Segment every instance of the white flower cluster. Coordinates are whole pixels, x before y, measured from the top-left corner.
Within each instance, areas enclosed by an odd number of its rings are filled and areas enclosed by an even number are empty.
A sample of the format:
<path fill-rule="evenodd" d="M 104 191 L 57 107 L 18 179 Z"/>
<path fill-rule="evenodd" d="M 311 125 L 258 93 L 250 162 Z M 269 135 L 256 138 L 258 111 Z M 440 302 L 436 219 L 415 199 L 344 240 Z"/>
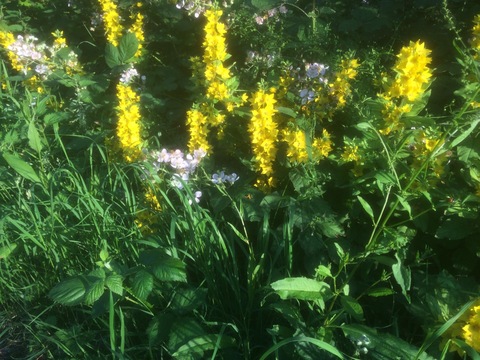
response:
<path fill-rule="evenodd" d="M 209 8 L 212 6 L 212 2 L 208 0 L 209 1 L 189 0 L 181 0 L 177 2 L 176 7 L 179 9 L 185 9 L 188 13 L 190 15 L 194 14 L 192 15 L 196 18 L 197 18 L 204 12 Z"/>
<path fill-rule="evenodd" d="M 46 79 L 59 64 L 51 60 L 59 50 L 66 47 L 66 43 L 54 43 L 52 46 L 48 46 L 44 43 L 38 43 L 39 39 L 32 35 L 25 35 L 27 36 L 18 35 L 15 41 L 7 49 L 15 54 L 17 62 L 22 68 L 22 72 L 26 75 L 31 69 L 42 79 Z M 66 58 L 62 59 L 60 66 L 72 69 L 78 67 L 78 58 L 77 54 L 70 50 Z M 53 33 L 55 36 L 57 33 Z"/>
<path fill-rule="evenodd" d="M 161 168 L 163 164 L 169 164 L 175 171 L 175 172 L 172 178 L 172 184 L 181 190 L 183 187 L 183 183 L 188 181 L 191 174 L 195 171 L 201 160 L 206 154 L 206 152 L 202 150 L 195 150 L 193 154 L 189 154 L 185 155 L 181 150 L 169 151 L 163 149 L 160 151 L 156 151 L 151 154 L 155 159 L 153 163 L 154 168 L 158 170 Z"/>
<path fill-rule="evenodd" d="M 33 63 L 38 63 L 46 59 L 44 52 L 46 48 L 45 44 L 37 44 L 38 40 L 35 36 L 29 35 L 26 36 L 18 35 L 16 39 L 12 44 L 8 46 L 8 50 L 14 53 L 17 57 L 19 62 L 23 67 L 23 73 L 27 74 L 29 66 Z M 38 70 L 45 72 L 45 71 L 42 67 Z"/>
<path fill-rule="evenodd" d="M 211 179 L 214 184 L 219 184 L 228 183 L 232 184 L 236 182 L 239 178 L 239 176 L 235 173 L 228 175 L 225 174 L 223 170 L 221 172 L 213 174 Z"/>
<path fill-rule="evenodd" d="M 267 19 L 271 18 L 275 18 L 273 19 L 278 20 L 279 13 L 280 14 L 285 14 L 289 11 L 288 10 L 285 6 L 286 5 L 280 5 L 279 7 L 273 8 L 265 12 L 265 14 L 261 15 L 255 15 L 255 22 L 259 25 L 263 25 Z"/>
<path fill-rule="evenodd" d="M 133 66 L 128 69 L 122 72 L 120 79 L 120 82 L 127 85 L 131 83 L 135 78 L 139 76 L 139 73 Z"/>

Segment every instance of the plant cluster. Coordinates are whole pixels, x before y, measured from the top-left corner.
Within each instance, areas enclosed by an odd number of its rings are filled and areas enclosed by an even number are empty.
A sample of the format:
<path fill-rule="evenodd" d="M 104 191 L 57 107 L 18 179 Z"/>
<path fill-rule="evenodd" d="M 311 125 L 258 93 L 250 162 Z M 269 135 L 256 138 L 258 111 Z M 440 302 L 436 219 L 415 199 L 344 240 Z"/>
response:
<path fill-rule="evenodd" d="M 480 359 L 480 226 L 480 6 L 468 1 L 413 1 L 406 3 L 379 0 L 361 1 L 207 1 L 127 0 L 5 1 L 0 12 L 0 358 L 45 359 L 206 359 Z M 420 20 L 432 15 L 431 29 Z"/>

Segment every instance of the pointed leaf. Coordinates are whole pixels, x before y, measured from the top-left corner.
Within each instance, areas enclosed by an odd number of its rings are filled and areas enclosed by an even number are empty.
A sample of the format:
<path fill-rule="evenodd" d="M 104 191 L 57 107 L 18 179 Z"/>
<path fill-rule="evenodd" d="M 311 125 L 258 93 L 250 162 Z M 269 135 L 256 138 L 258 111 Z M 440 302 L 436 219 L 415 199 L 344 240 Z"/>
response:
<path fill-rule="evenodd" d="M 140 254 L 140 262 L 146 266 L 153 274 L 158 279 L 162 281 L 179 281 L 186 282 L 186 273 L 185 264 L 180 259 L 171 257 L 159 249 L 155 250 L 151 250 L 145 251 Z"/>
<path fill-rule="evenodd" d="M 105 60 L 107 64 L 110 68 L 113 68 L 117 66 L 122 65 L 122 63 L 118 49 L 113 44 L 109 43 L 106 45 L 105 52 Z"/>
<path fill-rule="evenodd" d="M 40 135 L 33 121 L 32 120 L 29 124 L 27 135 L 29 142 L 29 146 L 38 153 L 40 153 L 43 148 L 43 145 L 41 140 Z"/>
<path fill-rule="evenodd" d="M 357 300 L 349 296 L 345 295 L 341 297 L 341 302 L 342 306 L 347 313 L 352 316 L 357 320 L 359 321 L 363 320 L 364 315 L 363 310 L 361 306 Z"/>
<path fill-rule="evenodd" d="M 271 284 L 271 286 L 276 293 L 283 299 L 315 300 L 323 299 L 325 293 L 329 288 L 328 284 L 311 279 L 300 277 L 292 277 L 279 280 Z"/>
<path fill-rule="evenodd" d="M 118 47 L 119 58 L 121 63 L 124 64 L 134 57 L 134 56 L 137 51 L 139 44 L 138 40 L 133 32 L 128 32 L 121 38 Z"/>
<path fill-rule="evenodd" d="M 11 244 L 9 245 L 8 245 L 0 247 L 0 260 L 4 259 L 11 255 L 12 252 L 17 248 L 17 244 Z"/>
<path fill-rule="evenodd" d="M 235 340 L 228 336 L 221 336 L 213 334 L 209 334 L 193 338 L 183 345 L 179 347 L 177 351 L 172 355 L 175 358 L 188 355 L 195 354 L 203 355 L 204 351 L 219 349 L 232 346 L 235 344 Z"/>
<path fill-rule="evenodd" d="M 9 165 L 21 176 L 30 181 L 40 183 L 41 181 L 32 166 L 16 155 L 4 153 L 3 156 Z"/>

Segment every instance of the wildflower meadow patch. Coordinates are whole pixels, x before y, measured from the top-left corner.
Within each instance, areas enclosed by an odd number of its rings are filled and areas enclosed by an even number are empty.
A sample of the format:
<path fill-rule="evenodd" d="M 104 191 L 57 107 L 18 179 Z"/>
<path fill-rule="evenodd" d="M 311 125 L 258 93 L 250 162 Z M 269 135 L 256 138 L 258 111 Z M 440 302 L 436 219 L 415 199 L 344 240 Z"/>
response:
<path fill-rule="evenodd" d="M 198 0 L 103 0 L 33 1 L 2 0 L 0 12 L 0 359 L 437 359 L 480 359 L 480 4 L 472 0 L 414 0 L 406 2 L 383 0 L 202 1 Z"/>

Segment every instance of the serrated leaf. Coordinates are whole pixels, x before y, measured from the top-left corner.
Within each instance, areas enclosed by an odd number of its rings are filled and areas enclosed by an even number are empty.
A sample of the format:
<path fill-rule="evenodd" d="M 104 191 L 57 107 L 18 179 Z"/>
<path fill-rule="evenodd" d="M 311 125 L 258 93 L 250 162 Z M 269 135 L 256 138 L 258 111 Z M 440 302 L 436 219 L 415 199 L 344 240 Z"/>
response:
<path fill-rule="evenodd" d="M 122 64 L 126 63 L 132 58 L 133 58 L 138 49 L 139 43 L 134 33 L 133 32 L 129 32 L 122 36 L 119 42 L 118 49 L 119 59 Z"/>
<path fill-rule="evenodd" d="M 48 126 L 56 124 L 69 119 L 70 117 L 69 113 L 63 112 L 56 112 L 54 113 L 49 113 L 44 116 L 44 122 L 45 126 Z"/>
<path fill-rule="evenodd" d="M 123 295 L 123 278 L 121 275 L 115 274 L 110 274 L 105 280 L 105 286 L 112 292 L 121 296 Z"/>
<path fill-rule="evenodd" d="M 142 300 L 146 300 L 152 291 L 153 287 L 153 275 L 148 272 L 144 270 L 139 270 L 135 275 L 132 282 L 132 291 L 138 298 Z"/>
<path fill-rule="evenodd" d="M 103 269 L 97 269 L 87 274 L 86 279 L 88 285 L 85 292 L 84 301 L 87 305 L 91 305 L 97 301 L 103 294 L 105 290 L 105 273 Z"/>
<path fill-rule="evenodd" d="M 181 346 L 185 344 L 190 340 L 194 338 L 201 337 L 207 335 L 203 328 L 199 322 L 192 318 L 186 317 L 177 317 L 170 330 L 169 338 L 168 343 L 168 347 L 171 352 L 177 351 Z"/>
<path fill-rule="evenodd" d="M 359 321 L 363 320 L 364 316 L 363 310 L 361 306 L 357 300 L 349 296 L 344 295 L 340 298 L 342 306 L 347 313 L 353 317 L 358 321 Z"/>
<path fill-rule="evenodd" d="M 21 176 L 30 181 L 40 183 L 41 181 L 34 169 L 33 170 L 32 166 L 16 155 L 13 154 L 3 153 L 3 157 L 12 168 Z"/>
<path fill-rule="evenodd" d="M 83 302 L 87 287 L 86 283 L 80 276 L 76 276 L 69 279 L 63 281 L 58 284 L 53 288 L 49 292 L 48 296 L 58 303 L 69 306 L 79 304 Z"/>
<path fill-rule="evenodd" d="M 194 310 L 203 304 L 205 304 L 206 294 L 207 296 L 207 290 L 202 288 L 195 289 L 189 288 L 181 289 L 183 288 L 178 288 L 172 301 L 171 304 L 172 309 L 181 312 L 188 312 Z"/>
<path fill-rule="evenodd" d="M 325 291 L 329 290 L 329 284 L 312 279 L 301 277 L 292 277 L 276 281 L 270 285 L 276 293 L 283 299 L 313 300 L 323 299 Z"/>
<path fill-rule="evenodd" d="M 479 117 L 473 121 L 470 125 L 470 127 L 466 130 L 461 132 L 461 134 L 453 140 L 450 146 L 450 148 L 452 148 L 456 146 L 462 142 L 473 132 L 480 122 L 480 117 Z"/>

